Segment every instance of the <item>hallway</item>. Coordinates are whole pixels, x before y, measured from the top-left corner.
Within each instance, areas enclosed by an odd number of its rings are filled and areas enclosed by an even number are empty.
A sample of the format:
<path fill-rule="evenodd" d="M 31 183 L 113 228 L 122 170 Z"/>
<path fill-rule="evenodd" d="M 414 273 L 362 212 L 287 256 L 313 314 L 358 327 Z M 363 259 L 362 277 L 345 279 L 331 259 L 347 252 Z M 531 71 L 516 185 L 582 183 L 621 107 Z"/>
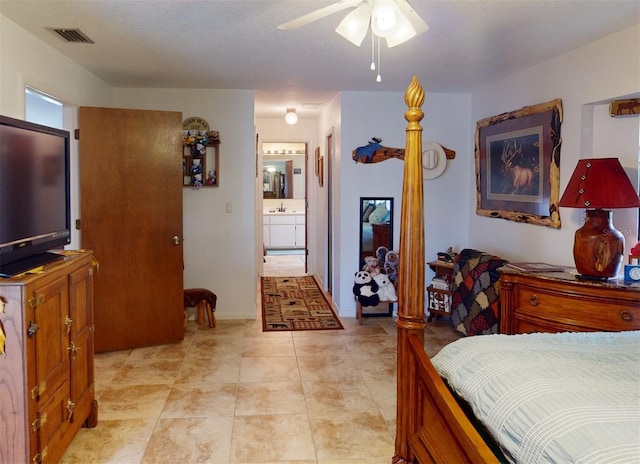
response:
<path fill-rule="evenodd" d="M 394 452 L 396 381 L 395 377 L 396 353 L 395 322 L 390 318 L 367 318 L 361 327 L 355 318 L 342 318 L 345 330 L 262 333 L 260 317 L 255 320 L 220 320 L 213 330 L 190 321 L 183 343 L 96 354 L 96 394 L 99 405 L 99 423 L 95 429 L 81 429 L 64 456 L 62 463 L 111 463 L 126 464 L 197 463 L 388 464 Z M 458 337 L 450 326 L 438 322 L 428 325 L 425 336 L 428 354 L 433 355 L 444 345 Z"/>

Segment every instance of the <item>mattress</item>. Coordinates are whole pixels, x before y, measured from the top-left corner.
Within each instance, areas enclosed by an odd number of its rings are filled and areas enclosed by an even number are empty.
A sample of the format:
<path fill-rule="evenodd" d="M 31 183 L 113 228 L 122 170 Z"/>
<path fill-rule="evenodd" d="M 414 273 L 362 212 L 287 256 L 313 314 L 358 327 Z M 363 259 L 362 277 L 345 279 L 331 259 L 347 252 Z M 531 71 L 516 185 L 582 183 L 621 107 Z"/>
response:
<path fill-rule="evenodd" d="M 640 463 L 640 331 L 548 334 L 494 335 L 461 339 L 444 347 L 432 360 L 433 365 L 454 391 L 471 406 L 474 413 L 501 447 L 507 459 L 515 463 Z"/>

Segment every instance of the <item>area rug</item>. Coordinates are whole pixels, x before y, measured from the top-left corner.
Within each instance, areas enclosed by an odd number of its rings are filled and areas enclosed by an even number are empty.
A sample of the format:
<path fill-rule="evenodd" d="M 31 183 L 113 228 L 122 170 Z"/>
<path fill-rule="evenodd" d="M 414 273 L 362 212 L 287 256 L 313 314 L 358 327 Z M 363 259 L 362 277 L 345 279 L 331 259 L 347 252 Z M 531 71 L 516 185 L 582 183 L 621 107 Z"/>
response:
<path fill-rule="evenodd" d="M 338 329 L 343 329 L 342 325 L 322 291 L 318 286 L 316 281 L 311 275 L 301 277 L 262 277 L 262 319 L 264 332 L 277 331 L 321 330 Z"/>

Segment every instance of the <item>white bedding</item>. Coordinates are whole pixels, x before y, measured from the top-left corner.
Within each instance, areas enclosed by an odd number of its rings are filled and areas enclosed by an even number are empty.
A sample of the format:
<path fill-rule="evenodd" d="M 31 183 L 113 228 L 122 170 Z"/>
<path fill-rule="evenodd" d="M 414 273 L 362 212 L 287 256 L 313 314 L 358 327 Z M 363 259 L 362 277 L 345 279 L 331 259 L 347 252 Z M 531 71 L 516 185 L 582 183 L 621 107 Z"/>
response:
<path fill-rule="evenodd" d="M 464 338 L 446 346 L 432 359 L 432 363 L 458 395 L 471 404 L 475 414 L 499 443 L 509 461 L 520 463 L 640 463 L 640 331 L 614 332 L 506 335 L 492 335 Z"/>

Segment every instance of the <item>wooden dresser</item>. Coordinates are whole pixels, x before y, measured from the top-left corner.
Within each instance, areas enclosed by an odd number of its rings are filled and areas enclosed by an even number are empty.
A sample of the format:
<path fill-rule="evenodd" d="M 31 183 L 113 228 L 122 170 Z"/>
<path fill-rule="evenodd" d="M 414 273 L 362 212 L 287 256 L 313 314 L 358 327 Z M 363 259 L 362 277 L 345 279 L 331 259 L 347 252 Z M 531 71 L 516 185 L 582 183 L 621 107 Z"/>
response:
<path fill-rule="evenodd" d="M 5 355 L 0 355 L 0 463 L 37 463 L 58 462 L 81 425 L 92 427 L 97 424 L 97 405 L 94 394 L 93 262 L 91 252 L 79 252 L 45 266 L 42 271 L 0 280 L 0 307 L 0 322 L 6 338 Z"/>
<path fill-rule="evenodd" d="M 522 273 L 506 267 L 501 269 L 501 291 L 500 295 L 501 307 L 500 333 L 508 334 L 539 332 L 586 331 L 619 331 L 640 329 L 640 286 L 625 283 L 622 279 L 600 282 L 577 280 L 573 274 L 563 272 L 541 273 Z"/>

